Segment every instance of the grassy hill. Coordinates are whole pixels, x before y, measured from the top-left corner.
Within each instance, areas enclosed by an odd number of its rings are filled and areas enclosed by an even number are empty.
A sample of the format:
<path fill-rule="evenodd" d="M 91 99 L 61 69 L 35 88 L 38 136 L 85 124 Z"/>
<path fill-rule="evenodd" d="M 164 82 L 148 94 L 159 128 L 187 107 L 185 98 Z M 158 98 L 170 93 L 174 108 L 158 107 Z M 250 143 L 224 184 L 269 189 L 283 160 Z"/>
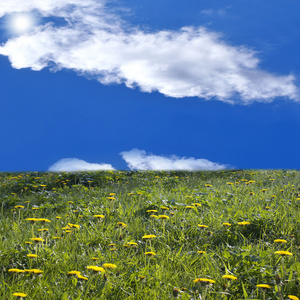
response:
<path fill-rule="evenodd" d="M 300 292 L 299 282 L 300 276 L 299 250 L 300 232 L 300 171 L 258 171 L 228 170 L 217 172 L 145 172 L 122 171 L 63 173 L 0 173 L 0 262 L 0 299 L 15 299 L 23 297 L 29 299 L 193 299 L 298 299 Z"/>

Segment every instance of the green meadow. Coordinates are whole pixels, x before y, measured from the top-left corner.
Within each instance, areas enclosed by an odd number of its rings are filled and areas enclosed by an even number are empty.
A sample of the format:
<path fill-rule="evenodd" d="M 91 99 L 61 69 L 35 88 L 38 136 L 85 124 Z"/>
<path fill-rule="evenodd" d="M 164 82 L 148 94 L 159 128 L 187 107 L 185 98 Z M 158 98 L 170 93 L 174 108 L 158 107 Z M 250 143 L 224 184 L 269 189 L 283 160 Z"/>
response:
<path fill-rule="evenodd" d="M 203 300 L 216 299 L 280 299 L 300 299 L 300 264 L 299 260 L 300 228 L 300 172 L 291 170 L 227 170 L 215 172 L 188 172 L 118 171 L 59 173 L 0 173 L 0 299 L 57 299 L 61 300 L 102 299 L 199 299 Z"/>

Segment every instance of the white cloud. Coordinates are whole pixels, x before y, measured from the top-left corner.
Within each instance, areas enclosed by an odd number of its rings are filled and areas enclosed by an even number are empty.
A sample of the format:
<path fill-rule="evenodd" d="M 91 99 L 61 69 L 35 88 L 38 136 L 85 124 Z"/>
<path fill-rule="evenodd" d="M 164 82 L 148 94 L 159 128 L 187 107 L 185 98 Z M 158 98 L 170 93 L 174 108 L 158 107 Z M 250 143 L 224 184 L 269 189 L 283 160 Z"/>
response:
<path fill-rule="evenodd" d="M 120 153 L 122 157 L 126 162 L 128 166 L 131 170 L 194 170 L 221 170 L 226 168 L 229 166 L 216 163 L 212 162 L 206 159 L 196 159 L 192 157 L 188 158 L 184 157 L 179 157 L 175 155 L 172 155 L 168 157 L 164 156 L 160 156 L 151 154 L 147 154 L 145 150 L 133 149 L 129 151 L 124 151 Z"/>
<path fill-rule="evenodd" d="M 64 171 L 68 172 L 83 171 L 89 171 L 108 170 L 114 170 L 114 168 L 109 164 L 103 164 L 89 163 L 83 160 L 82 160 L 75 158 L 66 158 L 60 160 L 49 167 L 48 171 L 55 172 L 59 172 Z"/>
<path fill-rule="evenodd" d="M 47 67 L 57 70 L 64 68 L 71 69 L 82 75 L 95 78 L 103 84 L 118 83 L 124 83 L 131 88 L 138 87 L 145 92 L 158 91 L 166 96 L 179 98 L 184 97 L 200 97 L 208 100 L 212 98 L 231 103 L 250 103 L 254 101 L 270 102 L 277 97 L 287 97 L 298 101 L 298 90 L 294 83 L 295 79 L 293 75 L 281 76 L 272 74 L 259 68 L 259 62 L 255 52 L 244 47 L 234 47 L 222 40 L 221 36 L 202 27 L 196 28 L 186 27 L 176 31 L 171 31 L 146 32 L 126 24 L 116 15 L 109 13 L 104 1 L 94 0 L 81 1 L 77 0 L 47 0 L 43 1 L 35 0 L 0 0 L 0 15 L 16 12 L 29 12 L 33 10 L 43 16 L 64 18 L 65 25 L 50 23 L 35 27 L 34 31 L 10 39 L 0 47 L 0 54 L 8 56 L 14 68 L 30 68 L 34 70 L 40 70 Z"/>

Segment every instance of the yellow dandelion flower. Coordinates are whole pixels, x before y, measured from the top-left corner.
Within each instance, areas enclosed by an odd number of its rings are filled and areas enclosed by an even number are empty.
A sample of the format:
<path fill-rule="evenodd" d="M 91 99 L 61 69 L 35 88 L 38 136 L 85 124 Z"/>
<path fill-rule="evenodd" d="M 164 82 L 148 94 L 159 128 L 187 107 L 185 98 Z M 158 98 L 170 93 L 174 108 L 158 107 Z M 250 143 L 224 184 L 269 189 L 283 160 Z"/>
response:
<path fill-rule="evenodd" d="M 231 224 L 230 223 L 226 223 L 226 222 L 221 225 L 226 226 L 231 226 Z"/>
<path fill-rule="evenodd" d="M 110 263 L 105 263 L 101 266 L 104 268 L 109 269 L 114 269 L 118 267 L 114 264 Z"/>
<path fill-rule="evenodd" d="M 120 227 L 125 227 L 123 228 L 127 227 L 127 224 L 126 224 L 122 222 L 117 222 L 117 225 Z"/>
<path fill-rule="evenodd" d="M 280 254 L 282 256 L 292 256 L 293 254 L 291 252 L 287 251 L 276 251 L 275 254 Z"/>
<path fill-rule="evenodd" d="M 205 187 L 212 187 L 212 185 L 210 184 L 205 184 Z"/>
<path fill-rule="evenodd" d="M 198 254 L 206 254 L 206 252 L 204 251 L 197 251 Z"/>
<path fill-rule="evenodd" d="M 163 219 L 169 219 L 169 216 L 165 215 L 159 215 L 158 218 Z"/>
<path fill-rule="evenodd" d="M 275 238 L 274 243 L 286 243 L 288 242 L 284 239 L 276 239 Z"/>
<path fill-rule="evenodd" d="M 203 228 L 208 228 L 210 226 L 198 224 L 198 227 Z"/>
<path fill-rule="evenodd" d="M 88 280 L 88 278 L 83 276 L 79 274 L 77 276 L 78 279 Z"/>
<path fill-rule="evenodd" d="M 103 215 L 94 215 L 93 217 L 97 218 L 101 218 L 102 219 L 106 217 Z"/>
<path fill-rule="evenodd" d="M 31 272 L 29 273 L 39 274 L 43 273 L 43 271 L 38 269 L 33 269 L 29 270 Z"/>
<path fill-rule="evenodd" d="M 154 252 L 145 252 L 145 255 L 152 256 L 156 256 L 156 253 Z"/>
<path fill-rule="evenodd" d="M 80 225 L 76 224 L 67 223 L 68 226 L 72 228 L 80 228 Z"/>
<path fill-rule="evenodd" d="M 192 203 L 192 205 L 196 207 L 200 207 L 202 205 L 199 203 Z"/>
<path fill-rule="evenodd" d="M 251 223 L 247 221 L 241 221 L 243 222 L 238 222 L 238 225 L 243 225 L 241 226 L 246 225 L 250 225 Z"/>
<path fill-rule="evenodd" d="M 17 293 L 13 293 L 13 296 L 24 298 L 27 297 L 27 294 L 23 293 L 15 292 Z"/>
<path fill-rule="evenodd" d="M 117 199 L 114 197 L 106 197 L 107 199 L 112 201 Z"/>
<path fill-rule="evenodd" d="M 27 254 L 27 257 L 32 258 L 36 258 L 39 256 L 36 254 Z"/>
<path fill-rule="evenodd" d="M 35 242 L 44 242 L 45 240 L 41 238 L 31 238 L 29 239 Z"/>
<path fill-rule="evenodd" d="M 152 209 L 154 210 L 149 210 L 145 211 L 148 213 L 152 213 L 157 212 L 159 211 Z"/>
<path fill-rule="evenodd" d="M 255 285 L 258 287 L 267 289 L 271 289 L 271 286 L 267 284 L 257 284 L 259 285 Z"/>
<path fill-rule="evenodd" d="M 151 235 L 145 235 L 141 238 L 145 239 L 149 239 L 157 237 L 158 236 L 153 235 L 149 234 Z"/>
<path fill-rule="evenodd" d="M 196 278 L 194 281 L 194 283 L 199 283 L 197 282 L 207 284 L 211 283 L 211 284 L 215 283 L 215 281 L 211 279 L 203 278 Z"/>
<path fill-rule="evenodd" d="M 17 205 L 13 207 L 17 208 L 21 208 L 20 209 L 25 207 L 21 205 Z"/>
<path fill-rule="evenodd" d="M 294 300 L 298 300 L 300 299 L 296 296 L 292 295 L 288 295 L 288 298 Z"/>
<path fill-rule="evenodd" d="M 116 246 L 116 244 L 115 243 L 111 243 L 107 246 Z"/>
<path fill-rule="evenodd" d="M 82 273 L 79 271 L 73 270 L 75 271 L 71 271 L 66 274 L 68 275 L 79 275 Z"/>
<path fill-rule="evenodd" d="M 139 245 L 135 242 L 128 242 L 128 245 L 136 246 Z"/>
<path fill-rule="evenodd" d="M 96 272 L 101 272 L 105 273 L 105 271 L 102 267 L 94 266 L 87 266 L 87 270 L 88 269 L 92 270 Z"/>
<path fill-rule="evenodd" d="M 169 208 L 165 206 L 161 207 L 162 210 L 169 210 Z"/>
<path fill-rule="evenodd" d="M 52 222 L 48 219 L 44 218 L 39 218 L 38 221 L 45 223 L 47 223 Z"/>
<path fill-rule="evenodd" d="M 24 273 L 24 270 L 19 269 L 15 268 L 11 268 L 13 269 L 9 269 L 8 272 L 13 273 Z"/>
<path fill-rule="evenodd" d="M 222 278 L 227 279 L 233 280 L 237 280 L 237 277 L 236 277 L 232 275 L 223 275 Z"/>
<path fill-rule="evenodd" d="M 99 260 L 99 258 L 97 257 L 92 257 L 92 260 Z"/>
<path fill-rule="evenodd" d="M 152 215 L 154 214 L 150 215 L 150 217 L 154 218 L 158 218 L 158 216 L 156 215 Z"/>

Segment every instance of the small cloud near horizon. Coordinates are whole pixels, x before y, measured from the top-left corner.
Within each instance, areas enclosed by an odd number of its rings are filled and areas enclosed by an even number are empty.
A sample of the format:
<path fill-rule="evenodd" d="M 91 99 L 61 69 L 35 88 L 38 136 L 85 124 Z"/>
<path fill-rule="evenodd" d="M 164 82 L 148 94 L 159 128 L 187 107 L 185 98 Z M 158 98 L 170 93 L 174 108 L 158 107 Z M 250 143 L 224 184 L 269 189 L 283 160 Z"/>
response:
<path fill-rule="evenodd" d="M 52 165 L 48 168 L 48 171 L 53 172 L 61 172 L 65 171 L 66 172 L 87 171 L 109 170 L 114 170 L 114 169 L 111 164 L 105 164 L 89 163 L 83 160 L 75 158 L 65 158 L 58 161 Z"/>
<path fill-rule="evenodd" d="M 147 154 L 146 151 L 137 149 L 136 148 L 129 151 L 124 151 L 120 153 L 122 157 L 126 162 L 128 166 L 131 170 L 188 170 L 192 171 L 197 170 L 209 170 L 213 171 L 227 169 L 228 165 L 221 164 L 210 161 L 206 159 L 198 159 L 191 157 L 179 157 L 175 155 L 166 156 L 162 156 L 150 154 Z"/>

